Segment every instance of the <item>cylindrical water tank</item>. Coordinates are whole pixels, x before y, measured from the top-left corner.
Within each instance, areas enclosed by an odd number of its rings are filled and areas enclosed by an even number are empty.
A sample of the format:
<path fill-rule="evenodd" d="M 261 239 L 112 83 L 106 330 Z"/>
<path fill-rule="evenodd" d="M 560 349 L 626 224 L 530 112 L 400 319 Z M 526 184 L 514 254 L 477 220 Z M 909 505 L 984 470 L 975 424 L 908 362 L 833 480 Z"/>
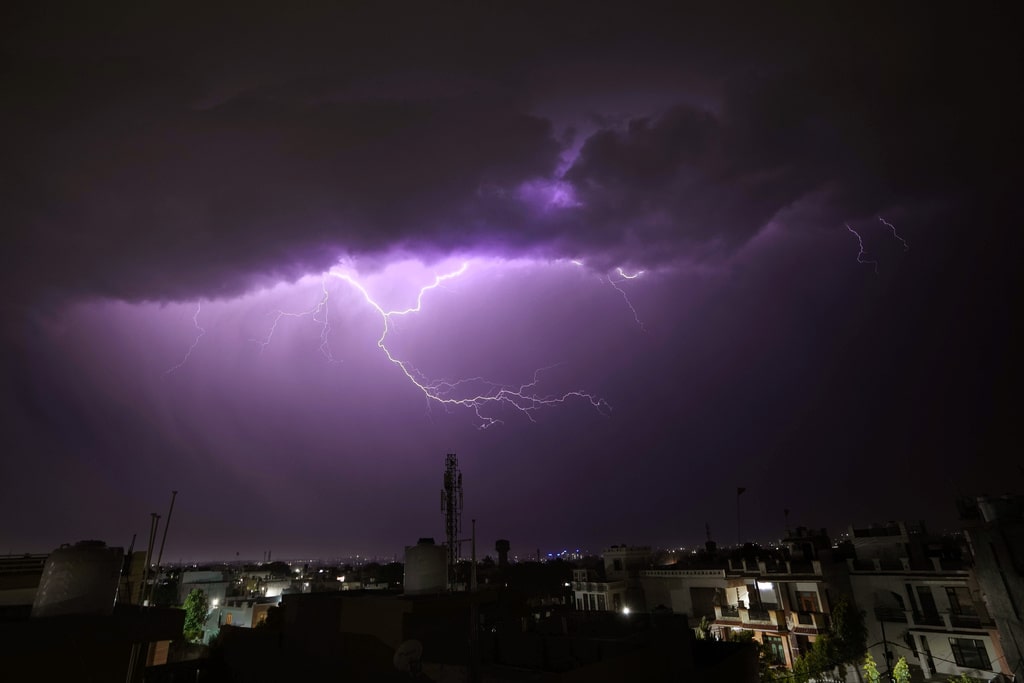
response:
<path fill-rule="evenodd" d="M 445 591 L 447 584 L 447 555 L 445 547 L 436 545 L 433 538 L 421 538 L 416 546 L 407 546 L 405 552 L 404 587 L 405 593 L 410 595 L 439 593 Z"/>
<path fill-rule="evenodd" d="M 72 546 L 64 546 L 52 552 L 47 559 L 32 608 L 32 617 L 44 617 L 60 615 L 108 615 L 113 612 L 124 549 L 107 547 L 103 541 L 82 541 Z"/>

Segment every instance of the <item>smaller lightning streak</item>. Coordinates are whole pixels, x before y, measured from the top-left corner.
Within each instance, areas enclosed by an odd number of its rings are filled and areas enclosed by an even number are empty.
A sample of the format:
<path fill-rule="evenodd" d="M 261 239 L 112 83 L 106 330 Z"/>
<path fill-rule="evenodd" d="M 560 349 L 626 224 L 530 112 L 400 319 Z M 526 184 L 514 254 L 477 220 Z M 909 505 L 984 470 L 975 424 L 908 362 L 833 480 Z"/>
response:
<path fill-rule="evenodd" d="M 620 266 L 617 270 L 618 275 L 624 279 L 616 281 L 609 274 L 606 277 L 607 282 L 616 290 L 620 293 L 633 315 L 635 322 L 644 333 L 648 333 L 644 324 L 640 319 L 636 310 L 625 291 L 620 287 L 618 283 L 628 280 L 632 280 L 637 278 L 644 274 L 643 269 L 632 274 L 627 274 Z"/>
<path fill-rule="evenodd" d="M 176 371 L 185 365 L 189 359 L 192 353 L 205 333 L 205 329 L 200 326 L 198 322 L 198 317 L 201 311 L 201 301 L 197 301 L 197 307 L 193 317 L 193 321 L 197 334 L 195 338 L 182 359 L 179 363 L 169 369 L 165 370 L 164 375 L 168 375 Z"/>
<path fill-rule="evenodd" d="M 897 233 L 896 229 L 894 225 L 890 223 L 880 216 L 878 216 L 879 221 L 890 229 L 895 239 L 902 243 L 905 251 L 909 251 L 909 243 Z"/>
<path fill-rule="evenodd" d="M 252 341 L 260 345 L 260 354 L 271 343 L 279 322 L 285 317 L 294 318 L 310 317 L 322 326 L 320 335 L 321 343 L 319 349 L 328 361 L 332 363 L 341 362 L 334 358 L 329 346 L 330 325 L 328 319 L 328 305 L 329 293 L 326 286 L 326 275 L 321 278 L 321 296 L 316 305 L 309 310 L 297 312 L 289 312 L 278 310 L 267 336 L 263 339 L 253 339 Z M 316 317 L 322 314 L 321 318 Z"/>
<path fill-rule="evenodd" d="M 844 224 L 847 230 L 856 237 L 859 245 L 859 252 L 857 256 L 857 262 L 861 264 L 869 264 L 873 265 L 875 274 L 878 274 L 878 265 L 877 261 L 871 260 L 865 258 L 865 251 L 861 235 L 855 230 L 851 228 L 848 224 Z"/>

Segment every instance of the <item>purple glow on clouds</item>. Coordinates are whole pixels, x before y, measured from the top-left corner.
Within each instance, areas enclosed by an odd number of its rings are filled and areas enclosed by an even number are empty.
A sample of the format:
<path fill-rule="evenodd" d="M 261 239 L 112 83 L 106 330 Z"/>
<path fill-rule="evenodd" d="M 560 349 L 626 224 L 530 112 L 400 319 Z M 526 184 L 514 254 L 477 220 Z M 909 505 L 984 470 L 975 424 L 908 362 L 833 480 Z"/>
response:
<path fill-rule="evenodd" d="M 391 340 L 398 336 L 398 344 L 402 345 L 401 333 L 407 318 L 429 316 L 427 300 L 446 294 L 455 299 L 466 294 L 464 286 L 475 286 L 476 270 L 485 278 L 488 271 L 498 271 L 502 278 L 534 279 L 538 270 L 564 269 L 564 262 L 541 263 L 525 259 L 505 260 L 490 258 L 448 259 L 428 265 L 406 257 L 364 277 L 349 265 L 339 265 L 318 277 L 306 276 L 290 287 L 280 286 L 239 298 L 256 298 L 283 288 L 291 290 L 287 296 L 308 296 L 311 285 L 318 284 L 314 306 L 307 308 L 274 308 L 267 333 L 251 339 L 258 345 L 261 354 L 273 345 L 280 326 L 307 321 L 319 331 L 319 351 L 330 363 L 345 362 L 332 353 L 331 306 L 359 306 L 351 297 L 355 292 L 363 299 L 362 304 L 376 312 L 382 324 L 375 343 L 388 361 L 406 377 L 410 385 L 423 394 L 428 410 L 436 404 L 447 411 L 460 408 L 472 410 L 480 429 L 500 424 L 504 421 L 496 415 L 503 409 L 512 409 L 531 421 L 538 410 L 555 407 L 570 401 L 589 403 L 600 415 L 612 409 L 604 399 L 582 388 L 549 389 L 547 379 L 565 360 L 551 359 L 516 382 L 491 380 L 485 375 L 471 373 L 433 379 L 419 369 L 416 364 L 395 354 Z M 202 307 L 198 304 L 192 318 L 196 334 L 182 360 L 164 372 L 169 374 L 184 368 L 206 332 L 199 322 Z M 618 267 L 619 281 L 606 274 L 607 282 L 620 293 L 638 325 L 646 331 L 626 293 L 617 285 L 620 281 L 637 279 L 644 271 L 628 274 Z M 488 310 L 499 311 L 508 307 L 500 292 L 494 300 L 484 302 Z M 346 330 L 337 330 L 334 334 L 346 334 Z M 233 301 L 221 303 L 229 308 Z"/>
<path fill-rule="evenodd" d="M 1006 294 L 1017 289 L 1016 115 L 1013 25 L 998 6 L 959 11 L 852 7 L 665 8 L 649 12 L 600 4 L 552 6 L 549 11 L 413 8 L 400 12 L 342 2 L 321 10 L 171 13 L 152 6 L 18 11 L 0 29 L 8 63 L 4 192 L 8 264 L 0 273 L 0 404 L 8 458 L 0 460 L 0 516 L 19 520 L 9 549 L 40 552 L 85 537 L 126 544 L 169 488 L 181 490 L 180 532 L 197 555 L 235 548 L 257 558 L 269 538 L 279 552 L 392 551 L 422 535 L 437 535 L 436 484 L 442 454 L 458 451 L 482 535 L 509 538 L 520 551 L 548 543 L 702 542 L 707 521 L 724 542 L 735 518 L 721 496 L 745 484 L 764 539 L 779 531 L 783 504 L 810 526 L 846 527 L 868 486 L 886 506 L 883 519 L 927 517 L 919 502 L 949 512 L 950 484 L 935 478 L 1008 438 L 1015 418 L 996 397 L 1021 384 L 1007 369 L 1020 344 Z M 420 291 L 467 262 L 466 272 Z"/>

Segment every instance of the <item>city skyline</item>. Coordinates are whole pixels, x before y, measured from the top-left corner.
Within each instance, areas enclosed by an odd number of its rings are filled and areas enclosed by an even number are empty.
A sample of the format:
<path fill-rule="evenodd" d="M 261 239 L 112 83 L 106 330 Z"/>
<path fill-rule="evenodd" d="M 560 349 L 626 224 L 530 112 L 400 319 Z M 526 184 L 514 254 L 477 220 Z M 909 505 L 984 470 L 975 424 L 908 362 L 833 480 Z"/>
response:
<path fill-rule="evenodd" d="M 23 8 L 1 23 L 0 45 L 9 58 L 3 196 L 9 225 L 0 299 L 4 459 L 0 473 L 5 552 L 42 552 L 89 537 L 126 547 L 179 490 L 167 556 L 203 557 L 230 546 L 244 557 L 395 553 L 421 536 L 444 537 L 438 498 L 445 453 L 457 453 L 465 481 L 464 521 L 475 517 L 483 555 L 502 537 L 522 556 L 571 538 L 596 552 L 613 543 L 698 546 L 708 523 L 717 542 L 780 538 L 787 523 L 842 531 L 850 524 L 923 519 L 936 530 L 956 528 L 957 497 L 1020 491 L 1024 472 L 1004 444 L 1014 444 L 1021 327 L 1011 308 L 1019 283 L 1016 187 L 1020 66 L 1004 7 L 983 4 L 969 13 L 912 2 L 895 8 L 849 6 L 712 8 L 410 8 L 403 12 L 341 6 L 283 9 Z"/>

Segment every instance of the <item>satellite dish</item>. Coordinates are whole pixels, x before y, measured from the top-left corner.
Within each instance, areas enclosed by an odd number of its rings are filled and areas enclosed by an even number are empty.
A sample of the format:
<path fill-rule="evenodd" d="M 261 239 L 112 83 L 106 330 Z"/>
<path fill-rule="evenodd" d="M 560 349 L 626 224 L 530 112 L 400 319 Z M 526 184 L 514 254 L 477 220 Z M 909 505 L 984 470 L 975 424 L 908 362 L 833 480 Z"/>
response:
<path fill-rule="evenodd" d="M 417 640 L 407 640 L 400 644 L 396 650 L 393 658 L 393 662 L 396 669 L 402 672 L 414 672 L 419 671 L 423 648 L 422 644 Z"/>

